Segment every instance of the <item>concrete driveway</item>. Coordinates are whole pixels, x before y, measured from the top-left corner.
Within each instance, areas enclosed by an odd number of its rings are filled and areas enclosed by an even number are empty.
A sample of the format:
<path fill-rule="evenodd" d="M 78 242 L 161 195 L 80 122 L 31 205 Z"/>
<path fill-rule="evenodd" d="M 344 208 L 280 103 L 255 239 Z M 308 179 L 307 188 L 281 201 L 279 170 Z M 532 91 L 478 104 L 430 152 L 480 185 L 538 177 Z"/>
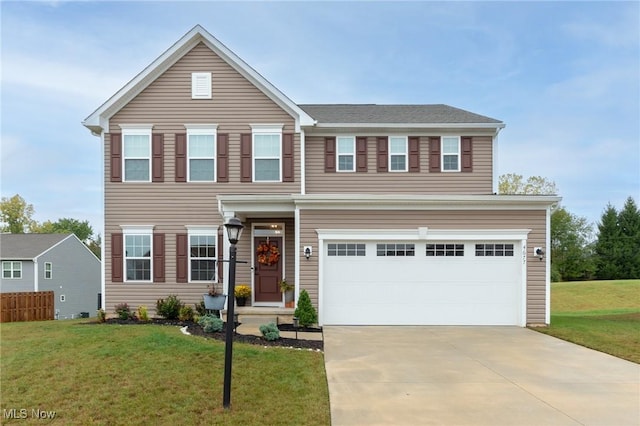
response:
<path fill-rule="evenodd" d="M 640 365 L 579 346 L 520 327 L 480 327 L 410 326 L 404 327 L 324 326 L 325 359 L 330 397 L 332 425 L 492 425 L 602 425 L 607 426 L 640 425 Z"/>

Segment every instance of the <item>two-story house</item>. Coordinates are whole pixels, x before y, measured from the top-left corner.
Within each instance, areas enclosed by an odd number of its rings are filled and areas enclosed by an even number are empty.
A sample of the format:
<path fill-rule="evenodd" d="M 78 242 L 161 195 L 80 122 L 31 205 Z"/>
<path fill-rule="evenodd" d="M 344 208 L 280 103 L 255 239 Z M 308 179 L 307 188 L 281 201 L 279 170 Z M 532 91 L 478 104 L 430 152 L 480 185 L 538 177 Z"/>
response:
<path fill-rule="evenodd" d="M 55 319 L 70 319 L 80 317 L 80 313 L 87 313 L 91 316 L 95 316 L 100 303 L 101 281 L 101 261 L 73 234 L 1 234 L 0 235 L 0 262 L 2 266 L 2 274 L 0 278 L 0 293 L 54 291 Z"/>
<path fill-rule="evenodd" d="M 296 297 L 306 288 L 318 310 L 320 324 L 524 324 L 549 322 L 549 262 L 543 253 L 549 246 L 550 207 L 560 199 L 552 196 L 497 196 L 496 154 L 498 133 L 505 126 L 501 121 L 445 105 L 297 105 L 201 26 L 197 25 L 82 122 L 100 139 L 104 149 L 104 297 L 107 310 L 122 302 L 154 308 L 157 299 L 175 293 L 186 303 L 198 303 L 210 282 L 225 289 L 228 242 L 222 225 L 231 217 L 238 217 L 246 227 L 238 248 L 238 258 L 249 263 L 238 265 L 236 282 L 252 286 L 252 306 L 285 306 L 278 284 L 283 279 L 294 284 Z"/>

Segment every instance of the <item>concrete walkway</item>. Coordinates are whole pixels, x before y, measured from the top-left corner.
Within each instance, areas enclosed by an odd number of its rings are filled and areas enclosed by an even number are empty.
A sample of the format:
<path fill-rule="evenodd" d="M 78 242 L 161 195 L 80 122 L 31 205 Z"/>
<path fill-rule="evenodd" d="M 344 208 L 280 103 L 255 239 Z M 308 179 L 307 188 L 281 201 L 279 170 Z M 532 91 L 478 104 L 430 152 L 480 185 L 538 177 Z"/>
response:
<path fill-rule="evenodd" d="M 326 368 L 329 387 L 332 425 L 514 425 L 598 425 L 609 426 L 640 425 L 640 365 L 579 346 L 521 327 L 363 327 L 324 326 L 323 330 Z"/>

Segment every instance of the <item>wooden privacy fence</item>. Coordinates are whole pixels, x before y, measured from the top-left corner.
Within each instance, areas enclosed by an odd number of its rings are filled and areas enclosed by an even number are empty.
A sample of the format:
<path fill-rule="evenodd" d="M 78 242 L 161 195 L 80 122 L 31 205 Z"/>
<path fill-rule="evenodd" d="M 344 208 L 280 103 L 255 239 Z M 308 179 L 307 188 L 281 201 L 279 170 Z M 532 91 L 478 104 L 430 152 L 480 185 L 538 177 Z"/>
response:
<path fill-rule="evenodd" d="M 44 291 L 42 292 L 27 292 L 1 293 L 0 318 L 0 322 L 14 322 L 29 321 L 54 320 L 54 291 Z"/>

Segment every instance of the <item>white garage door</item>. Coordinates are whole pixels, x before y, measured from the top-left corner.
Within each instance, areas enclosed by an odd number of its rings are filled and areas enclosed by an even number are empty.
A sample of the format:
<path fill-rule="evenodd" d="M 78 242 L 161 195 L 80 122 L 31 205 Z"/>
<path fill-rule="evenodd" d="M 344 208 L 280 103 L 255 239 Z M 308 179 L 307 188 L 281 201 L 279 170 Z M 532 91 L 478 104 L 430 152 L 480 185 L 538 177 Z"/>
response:
<path fill-rule="evenodd" d="M 431 242 L 361 241 L 325 241 L 323 249 L 323 270 L 321 296 L 321 318 L 324 325 L 521 325 L 522 263 L 520 241 L 435 241 Z"/>

